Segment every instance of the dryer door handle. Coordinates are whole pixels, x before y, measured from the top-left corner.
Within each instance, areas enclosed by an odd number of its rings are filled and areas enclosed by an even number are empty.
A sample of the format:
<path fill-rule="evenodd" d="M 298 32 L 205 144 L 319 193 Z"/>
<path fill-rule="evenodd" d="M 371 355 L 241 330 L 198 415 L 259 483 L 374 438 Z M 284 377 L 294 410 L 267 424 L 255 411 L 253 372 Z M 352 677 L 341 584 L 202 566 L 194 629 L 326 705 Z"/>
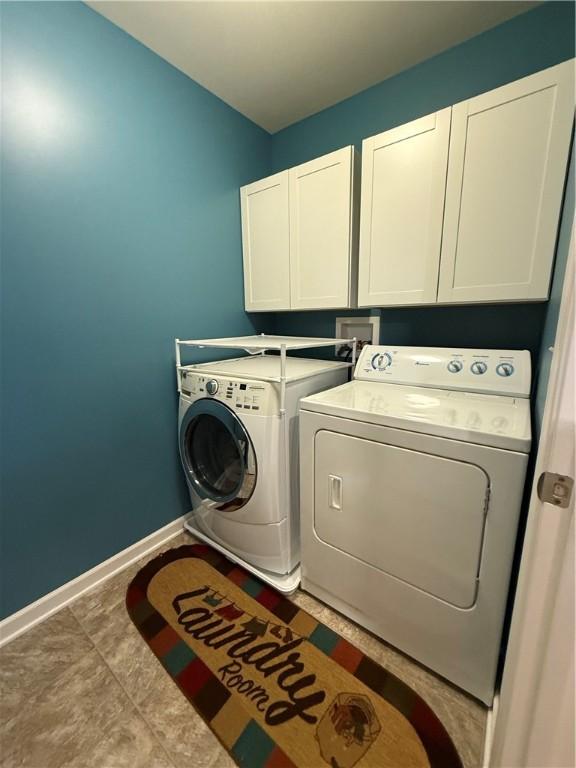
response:
<path fill-rule="evenodd" d="M 334 475 L 329 475 L 329 507 L 338 510 L 342 510 L 342 478 Z"/>

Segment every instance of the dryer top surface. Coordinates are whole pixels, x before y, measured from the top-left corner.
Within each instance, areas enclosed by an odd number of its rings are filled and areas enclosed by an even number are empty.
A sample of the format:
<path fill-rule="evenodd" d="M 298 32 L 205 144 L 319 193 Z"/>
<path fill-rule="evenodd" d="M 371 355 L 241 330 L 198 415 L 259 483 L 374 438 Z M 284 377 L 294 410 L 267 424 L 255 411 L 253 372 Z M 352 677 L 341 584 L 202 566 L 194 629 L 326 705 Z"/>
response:
<path fill-rule="evenodd" d="M 418 432 L 493 447 L 527 453 L 530 449 L 531 435 L 529 400 L 527 398 L 484 394 L 354 380 L 341 386 L 301 399 L 300 406 L 302 411 L 309 411 Z"/>

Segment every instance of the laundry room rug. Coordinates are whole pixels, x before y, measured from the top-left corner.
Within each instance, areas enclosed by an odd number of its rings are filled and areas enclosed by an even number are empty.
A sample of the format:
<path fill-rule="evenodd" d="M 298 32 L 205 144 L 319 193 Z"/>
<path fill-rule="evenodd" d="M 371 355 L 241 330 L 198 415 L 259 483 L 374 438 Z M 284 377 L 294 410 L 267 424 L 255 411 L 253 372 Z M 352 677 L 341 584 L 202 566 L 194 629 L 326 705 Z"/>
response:
<path fill-rule="evenodd" d="M 132 621 L 173 680 L 242 768 L 410 768 L 414 767 L 461 768 L 461 762 L 452 741 L 433 711 L 415 692 L 336 633 L 206 545 L 189 545 L 169 550 L 151 561 L 138 573 L 128 588 L 126 603 Z"/>

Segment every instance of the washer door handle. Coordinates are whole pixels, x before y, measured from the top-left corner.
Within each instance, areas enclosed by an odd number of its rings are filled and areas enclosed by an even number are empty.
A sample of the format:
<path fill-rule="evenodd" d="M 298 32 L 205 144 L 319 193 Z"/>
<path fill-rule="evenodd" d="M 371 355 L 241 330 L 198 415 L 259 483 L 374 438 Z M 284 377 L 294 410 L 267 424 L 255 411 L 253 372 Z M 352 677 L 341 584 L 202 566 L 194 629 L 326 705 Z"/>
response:
<path fill-rule="evenodd" d="M 329 507 L 338 510 L 342 510 L 342 478 L 334 475 L 329 475 Z"/>

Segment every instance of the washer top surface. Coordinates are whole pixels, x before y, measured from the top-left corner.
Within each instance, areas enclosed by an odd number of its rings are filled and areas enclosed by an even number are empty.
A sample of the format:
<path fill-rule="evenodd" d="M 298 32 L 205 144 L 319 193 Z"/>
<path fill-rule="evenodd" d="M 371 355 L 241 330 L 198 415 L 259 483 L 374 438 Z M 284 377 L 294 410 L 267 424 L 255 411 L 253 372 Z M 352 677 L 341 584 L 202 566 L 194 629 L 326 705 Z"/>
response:
<path fill-rule="evenodd" d="M 220 375 L 255 379 L 265 381 L 280 381 L 280 357 L 276 355 L 256 355 L 248 357 L 218 361 L 190 366 L 190 370 L 205 374 Z M 295 381 L 343 368 L 350 367 L 348 363 L 293 357 L 286 357 L 286 377 L 288 382 Z"/>
<path fill-rule="evenodd" d="M 301 409 L 379 425 L 392 427 L 504 449 L 527 453 L 530 449 L 531 437 L 529 402 L 527 398 L 474 393 L 423 387 L 354 380 L 338 387 L 303 398 L 300 402 Z"/>

